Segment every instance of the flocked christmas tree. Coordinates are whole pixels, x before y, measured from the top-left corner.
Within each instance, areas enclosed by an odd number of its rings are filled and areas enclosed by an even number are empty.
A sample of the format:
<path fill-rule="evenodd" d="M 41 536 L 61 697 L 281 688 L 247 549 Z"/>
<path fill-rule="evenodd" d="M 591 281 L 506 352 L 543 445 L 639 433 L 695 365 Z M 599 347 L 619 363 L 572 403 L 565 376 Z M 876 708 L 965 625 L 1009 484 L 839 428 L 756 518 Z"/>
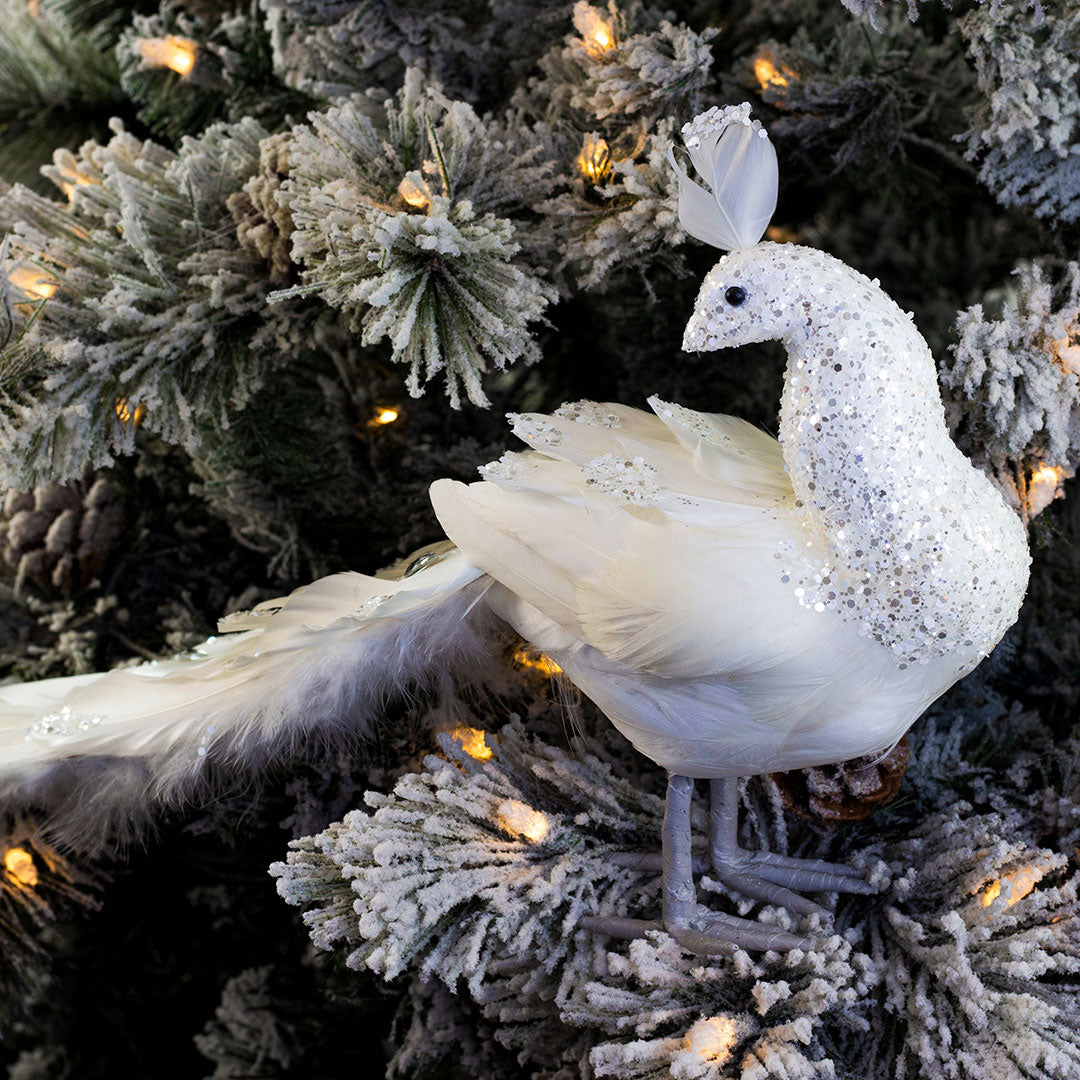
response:
<path fill-rule="evenodd" d="M 989 475 L 1028 528 L 1035 564 L 1022 618 L 989 661 L 935 705 L 892 756 L 751 780 L 740 792 L 745 843 L 853 863 L 879 888 L 802 919 L 701 878 L 709 905 L 812 938 L 813 948 L 698 958 L 658 931 L 629 943 L 592 933 L 590 919 L 649 916 L 660 904 L 654 869 L 665 780 L 547 660 L 508 635 L 471 660 L 470 678 L 400 685 L 365 736 L 320 716 L 317 737 L 248 757 L 192 747 L 198 783 L 167 786 L 142 773 L 74 774 L 6 808 L 0 892 L 0 1033 L 10 1077 L 343 1075 L 385 1070 L 387 1076 L 699 1078 L 1070 1078 L 1080 1075 L 1080 777 L 1078 505 L 1067 497 L 1080 456 L 1080 9 L 1077 3 L 820 0 L 776 3 L 283 0 L 142 3 L 0 0 L 0 676 L 26 681 L 178 656 L 214 632 L 216 621 L 334 570 L 378 571 L 441 536 L 426 490 L 440 476 L 470 481 L 511 444 L 503 413 L 550 410 L 580 398 L 642 406 L 648 394 L 775 428 L 784 352 L 772 343 L 698 357 L 678 349 L 700 280 L 716 257 L 680 228 L 677 174 L 665 158 L 683 123 L 710 106 L 750 101 L 781 158 L 781 197 L 767 238 L 819 246 L 882 284 L 929 339 L 955 441 Z"/>

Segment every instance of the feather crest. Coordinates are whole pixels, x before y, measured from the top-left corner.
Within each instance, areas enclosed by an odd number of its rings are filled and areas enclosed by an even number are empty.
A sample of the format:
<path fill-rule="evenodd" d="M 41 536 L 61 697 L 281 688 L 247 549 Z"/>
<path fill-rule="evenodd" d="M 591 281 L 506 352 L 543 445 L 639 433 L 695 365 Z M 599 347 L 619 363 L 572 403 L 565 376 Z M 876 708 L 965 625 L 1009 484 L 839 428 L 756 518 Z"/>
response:
<path fill-rule="evenodd" d="M 750 121 L 750 103 L 722 108 L 714 107 L 684 126 L 682 132 L 688 155 L 695 170 L 711 189 L 707 191 L 688 176 L 669 150 L 669 160 L 679 175 L 679 219 L 684 230 L 699 240 L 724 250 L 733 251 L 752 247 L 761 239 L 775 210 L 778 190 L 778 168 L 775 150 L 759 121 Z"/>

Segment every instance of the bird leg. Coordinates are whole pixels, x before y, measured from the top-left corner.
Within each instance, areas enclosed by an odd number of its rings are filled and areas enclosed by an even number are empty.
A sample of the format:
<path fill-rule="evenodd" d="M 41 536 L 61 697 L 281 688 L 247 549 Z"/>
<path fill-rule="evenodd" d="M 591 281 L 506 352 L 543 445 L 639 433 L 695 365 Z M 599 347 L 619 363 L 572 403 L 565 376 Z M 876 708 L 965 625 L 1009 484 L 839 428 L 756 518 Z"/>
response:
<path fill-rule="evenodd" d="M 731 953 L 738 949 L 765 950 L 785 950 L 810 947 L 810 940 L 747 920 L 712 911 L 697 904 L 693 875 L 690 816 L 693 778 L 669 774 L 662 838 L 663 877 L 662 892 L 662 920 L 664 928 L 684 947 L 696 953 L 709 954 Z"/>
<path fill-rule="evenodd" d="M 654 929 L 664 929 L 684 947 L 693 952 L 706 955 L 729 954 L 738 949 L 761 951 L 811 947 L 811 940 L 751 921 L 711 910 L 697 904 L 693 875 L 690 816 L 693 778 L 669 774 L 662 837 L 662 918 L 660 922 L 617 917 L 585 917 L 579 924 L 582 928 L 619 938 L 637 938 Z"/>
<path fill-rule="evenodd" d="M 744 896 L 782 906 L 797 914 L 825 913 L 825 909 L 794 891 L 855 893 L 867 895 L 878 891 L 865 881 L 859 871 L 844 864 L 784 856 L 765 851 L 751 851 L 739 847 L 737 836 L 738 814 L 738 778 L 711 780 L 710 835 L 710 851 L 714 872 L 719 880 Z"/>
<path fill-rule="evenodd" d="M 615 856 L 615 864 L 638 870 L 663 869 L 662 920 L 653 921 L 616 917 L 585 917 L 580 926 L 615 938 L 637 938 L 654 929 L 664 929 L 689 951 L 709 955 L 731 953 L 736 949 L 781 951 L 812 946 L 811 940 L 754 922 L 710 910 L 697 904 L 693 876 L 696 861 L 691 856 L 690 814 L 693 779 L 669 773 L 662 837 L 662 853 L 658 867 L 656 856 L 627 853 Z M 714 873 L 719 880 L 742 895 L 782 907 L 797 914 L 827 914 L 826 910 L 794 890 L 872 894 L 878 891 L 855 869 L 843 864 L 742 849 L 738 843 L 738 779 L 711 780 L 710 855 Z"/>

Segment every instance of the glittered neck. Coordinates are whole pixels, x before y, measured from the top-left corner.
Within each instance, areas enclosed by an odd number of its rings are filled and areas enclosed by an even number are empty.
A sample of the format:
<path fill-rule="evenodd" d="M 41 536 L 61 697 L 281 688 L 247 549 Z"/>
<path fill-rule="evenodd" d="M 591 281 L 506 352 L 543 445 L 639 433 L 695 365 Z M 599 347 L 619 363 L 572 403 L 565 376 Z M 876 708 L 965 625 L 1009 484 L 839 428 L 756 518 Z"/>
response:
<path fill-rule="evenodd" d="M 861 631 L 891 650 L 900 667 L 957 652 L 965 670 L 990 651 L 1016 617 L 1026 582 L 1029 559 L 1022 525 L 983 474 L 976 470 L 953 444 L 946 427 L 932 355 L 910 318 L 874 283 L 834 258 L 810 248 L 772 249 L 780 304 L 805 316 L 789 324 L 783 335 L 789 356 L 781 408 L 780 435 L 784 456 L 805 527 L 819 538 L 828 555 L 824 561 L 792 549 L 784 570 L 802 604 L 821 610 L 831 609 L 860 624 Z"/>

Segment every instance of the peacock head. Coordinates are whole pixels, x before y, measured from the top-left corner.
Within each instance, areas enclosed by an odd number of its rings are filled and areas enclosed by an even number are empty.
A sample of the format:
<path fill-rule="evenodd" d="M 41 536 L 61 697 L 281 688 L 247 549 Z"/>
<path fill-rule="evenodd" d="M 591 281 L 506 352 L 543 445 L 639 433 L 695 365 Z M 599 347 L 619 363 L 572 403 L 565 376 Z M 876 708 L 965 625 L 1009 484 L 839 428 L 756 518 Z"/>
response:
<path fill-rule="evenodd" d="M 750 119 L 750 104 L 709 109 L 681 129 L 688 157 L 708 189 L 691 179 L 669 151 L 669 159 L 679 175 L 679 220 L 686 233 L 729 252 L 708 272 L 684 335 L 683 348 L 688 351 L 705 351 L 788 337 L 796 311 L 784 298 L 785 268 L 798 261 L 802 248 L 760 242 L 777 204 L 777 155 L 761 122 Z"/>
<path fill-rule="evenodd" d="M 804 308 L 793 300 L 794 284 L 806 276 L 799 271 L 807 256 L 821 255 L 813 249 L 793 245 L 763 242 L 727 254 L 709 271 L 700 289 L 693 314 L 685 327 L 682 346 L 685 351 L 709 351 L 767 340 L 786 340 L 805 318 Z"/>

